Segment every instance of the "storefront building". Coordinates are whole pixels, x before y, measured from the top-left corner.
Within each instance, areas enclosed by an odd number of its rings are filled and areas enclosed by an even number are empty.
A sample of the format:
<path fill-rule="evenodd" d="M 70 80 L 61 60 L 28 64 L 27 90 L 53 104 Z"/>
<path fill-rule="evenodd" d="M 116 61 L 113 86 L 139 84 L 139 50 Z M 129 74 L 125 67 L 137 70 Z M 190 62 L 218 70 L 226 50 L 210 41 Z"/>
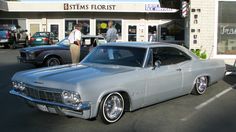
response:
<path fill-rule="evenodd" d="M 22 28 L 26 28 L 31 35 L 38 31 L 50 31 L 55 33 L 60 40 L 66 37 L 71 31 L 76 23 L 82 23 L 83 25 L 82 33 L 85 35 L 101 35 L 105 36 L 108 27 L 107 24 L 111 19 L 115 23 L 115 27 L 118 32 L 118 41 L 150 41 L 155 42 L 159 41 L 183 44 L 185 40 L 184 37 L 184 21 L 181 17 L 178 9 L 161 8 L 159 0 L 140 0 L 137 2 L 130 0 L 119 0 L 115 1 L 103 0 L 104 1 L 92 0 L 89 1 L 82 0 L 78 1 L 51 2 L 47 1 L 27 2 L 23 1 L 19 2 L 7 2 L 7 3 L 0 13 L 0 24 L 12 23 L 17 24 Z"/>
<path fill-rule="evenodd" d="M 236 16 L 235 14 L 236 10 L 235 5 L 236 7 L 236 0 L 191 0 L 189 12 L 190 13 L 189 20 L 189 45 L 192 50 L 198 48 L 207 51 L 208 57 L 213 58 L 224 59 L 226 63 L 232 65 L 235 63 L 236 55 Z"/>

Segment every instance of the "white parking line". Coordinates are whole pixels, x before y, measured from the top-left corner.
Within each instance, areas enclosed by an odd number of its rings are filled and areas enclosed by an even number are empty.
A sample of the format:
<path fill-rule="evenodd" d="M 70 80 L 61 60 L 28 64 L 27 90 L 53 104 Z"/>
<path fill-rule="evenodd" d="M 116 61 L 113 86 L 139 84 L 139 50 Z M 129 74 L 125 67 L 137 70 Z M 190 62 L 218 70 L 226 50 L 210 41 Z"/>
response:
<path fill-rule="evenodd" d="M 195 107 L 195 111 L 185 117 L 179 120 L 183 121 L 186 121 L 190 118 L 196 114 L 197 114 L 197 112 L 209 104 L 214 101 L 218 98 L 219 98 L 229 92 L 234 89 L 235 86 L 236 88 L 236 84 L 231 87 L 229 87 L 229 88 L 224 90 L 213 97 L 204 102 L 200 104 Z"/>
<path fill-rule="evenodd" d="M 199 110 L 206 106 L 218 98 L 219 98 L 230 91 L 234 89 L 231 87 L 227 89 L 226 89 L 223 91 L 219 93 L 213 97 L 204 102 L 194 108 L 197 110 Z"/>

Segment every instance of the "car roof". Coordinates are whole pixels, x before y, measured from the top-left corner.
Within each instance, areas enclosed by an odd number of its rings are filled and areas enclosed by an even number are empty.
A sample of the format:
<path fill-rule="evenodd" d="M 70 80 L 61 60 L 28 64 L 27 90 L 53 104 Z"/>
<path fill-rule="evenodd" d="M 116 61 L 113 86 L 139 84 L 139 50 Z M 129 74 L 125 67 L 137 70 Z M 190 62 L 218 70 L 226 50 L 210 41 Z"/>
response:
<path fill-rule="evenodd" d="M 161 42 L 110 42 L 112 43 L 108 43 L 104 45 L 120 46 L 134 47 L 147 48 L 155 47 L 160 46 L 165 46 L 169 45 L 168 46 L 180 47 L 182 47 L 176 44 L 167 43 Z"/>
<path fill-rule="evenodd" d="M 128 47 L 143 48 L 148 48 L 163 47 L 174 47 L 178 49 L 180 49 L 189 55 L 194 59 L 198 59 L 198 57 L 196 56 L 186 48 L 183 46 L 176 44 L 169 43 L 159 42 L 113 42 L 109 43 L 101 45 L 99 46 L 123 46 Z"/>

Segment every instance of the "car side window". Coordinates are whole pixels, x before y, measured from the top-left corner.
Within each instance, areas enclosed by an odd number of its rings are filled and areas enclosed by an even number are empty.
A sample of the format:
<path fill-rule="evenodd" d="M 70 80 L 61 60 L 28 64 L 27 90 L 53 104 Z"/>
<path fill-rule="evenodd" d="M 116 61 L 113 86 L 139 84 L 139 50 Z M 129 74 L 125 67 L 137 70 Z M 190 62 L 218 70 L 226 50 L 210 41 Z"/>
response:
<path fill-rule="evenodd" d="M 154 66 L 153 53 L 153 49 L 149 49 L 148 57 L 146 65 L 146 67 L 153 67 Z"/>
<path fill-rule="evenodd" d="M 159 48 L 154 48 L 153 51 L 153 62 L 157 61 L 158 59 L 161 63 L 161 66 L 168 65 L 176 64 L 186 61 L 191 60 L 191 57 L 187 55 L 187 54 L 180 50 L 176 48 L 172 47 L 157 47 Z"/>

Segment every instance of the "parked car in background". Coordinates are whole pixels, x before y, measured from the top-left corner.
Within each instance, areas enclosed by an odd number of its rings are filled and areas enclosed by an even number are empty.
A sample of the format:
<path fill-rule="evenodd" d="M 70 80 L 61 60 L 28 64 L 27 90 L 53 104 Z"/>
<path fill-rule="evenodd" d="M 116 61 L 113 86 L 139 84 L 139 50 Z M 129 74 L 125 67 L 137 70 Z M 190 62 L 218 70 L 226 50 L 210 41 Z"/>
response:
<path fill-rule="evenodd" d="M 12 77 L 13 89 L 9 92 L 24 99 L 30 105 L 42 111 L 89 119 L 98 117 L 105 123 L 112 123 L 116 122 L 121 118 L 125 111 L 131 111 L 167 100 L 191 93 L 198 95 L 203 95 L 206 91 L 208 86 L 220 80 L 224 77 L 225 69 L 225 65 L 223 60 L 201 60 L 190 51 L 184 47 L 173 44 L 159 43 L 133 44 L 132 43 L 112 43 L 96 47 L 80 64 L 71 64 L 19 72 Z"/>
<path fill-rule="evenodd" d="M 0 25 L 0 45 L 2 45 L 6 48 L 15 48 L 21 45 L 25 46 L 24 47 L 28 46 L 28 37 L 27 30 L 21 29 L 18 27 L 18 29 L 15 25 L 9 24 L 3 24 L 5 25 Z"/>
<path fill-rule="evenodd" d="M 36 46 L 47 45 L 51 45 L 57 43 L 59 41 L 57 37 L 55 36 L 53 32 L 37 32 L 31 36 L 30 41 L 30 46 Z"/>
<path fill-rule="evenodd" d="M 41 46 L 24 48 L 20 50 L 20 55 L 18 58 L 19 61 L 23 63 L 31 63 L 36 65 L 51 66 L 59 65 L 69 63 L 71 63 L 71 56 L 69 48 L 69 40 L 66 38 L 54 45 L 45 46 Z M 81 60 L 87 55 L 92 48 L 102 44 L 106 43 L 106 41 L 103 37 L 97 36 L 92 36 L 88 35 L 90 36 L 82 36 L 81 56 L 80 57 Z"/>

